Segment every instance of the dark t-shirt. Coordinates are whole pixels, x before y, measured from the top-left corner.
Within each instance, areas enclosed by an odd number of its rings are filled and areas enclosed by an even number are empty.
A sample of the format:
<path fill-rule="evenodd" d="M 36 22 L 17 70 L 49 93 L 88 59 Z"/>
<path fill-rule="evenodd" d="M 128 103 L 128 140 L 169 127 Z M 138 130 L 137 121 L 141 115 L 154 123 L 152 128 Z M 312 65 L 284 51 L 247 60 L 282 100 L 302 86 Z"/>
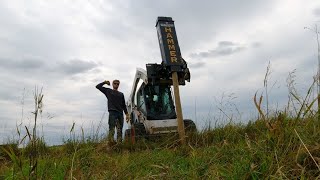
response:
<path fill-rule="evenodd" d="M 100 83 L 95 87 L 98 89 L 103 93 L 104 93 L 108 100 L 108 111 L 117 111 L 121 113 L 124 111 L 126 114 L 128 113 L 127 110 L 125 103 L 125 99 L 123 93 L 112 89 L 103 87 L 103 85 L 106 83 L 104 82 Z"/>

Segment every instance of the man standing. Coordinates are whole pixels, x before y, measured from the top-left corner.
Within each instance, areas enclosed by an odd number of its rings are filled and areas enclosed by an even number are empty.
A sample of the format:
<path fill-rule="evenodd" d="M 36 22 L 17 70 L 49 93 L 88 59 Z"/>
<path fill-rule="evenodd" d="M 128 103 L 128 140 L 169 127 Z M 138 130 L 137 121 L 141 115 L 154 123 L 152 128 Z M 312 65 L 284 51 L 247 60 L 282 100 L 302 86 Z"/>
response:
<path fill-rule="evenodd" d="M 125 112 L 126 116 L 126 120 L 128 123 L 129 119 L 129 115 L 125 104 L 125 100 L 124 96 L 122 92 L 118 91 L 118 89 L 120 82 L 119 80 L 114 80 L 112 84 L 113 89 L 103 87 L 104 84 L 110 85 L 110 81 L 105 81 L 98 84 L 96 87 L 98 89 L 106 96 L 108 100 L 108 104 L 109 120 L 108 119 L 109 129 L 108 139 L 109 143 L 114 141 L 113 136 L 114 138 L 115 128 L 117 128 L 117 142 L 121 142 L 122 140 L 122 131 L 124 119 L 123 116 L 123 111 Z"/>

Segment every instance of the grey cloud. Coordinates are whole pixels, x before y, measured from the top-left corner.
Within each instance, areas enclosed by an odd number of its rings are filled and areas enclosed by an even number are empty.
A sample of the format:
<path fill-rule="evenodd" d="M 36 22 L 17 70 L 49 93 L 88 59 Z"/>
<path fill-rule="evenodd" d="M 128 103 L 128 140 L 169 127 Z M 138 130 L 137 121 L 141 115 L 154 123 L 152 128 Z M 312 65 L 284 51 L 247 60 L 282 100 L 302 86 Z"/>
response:
<path fill-rule="evenodd" d="M 301 59 L 299 66 L 299 69 L 306 70 L 313 70 L 309 67 L 314 67 L 313 71 L 314 69 L 315 71 L 318 63 L 318 60 L 316 56 L 306 56 L 308 57 L 304 57 L 302 61 Z"/>
<path fill-rule="evenodd" d="M 0 90 L 0 102 L 1 100 L 8 101 L 16 101 L 18 98 L 20 96 L 15 93 L 13 93 L 12 87 L 5 87 L 7 86 L 3 87 L 2 85 L 2 88 Z"/>
<path fill-rule="evenodd" d="M 218 43 L 218 47 L 215 49 L 202 52 L 196 53 L 191 54 L 190 56 L 194 58 L 206 58 L 211 57 L 226 56 L 231 55 L 237 53 L 246 49 L 246 47 L 239 45 L 236 44 L 232 42 L 228 41 L 222 41 Z"/>
<path fill-rule="evenodd" d="M 175 21 L 179 43 L 182 51 L 190 55 L 199 44 L 211 41 L 216 36 L 216 32 L 222 31 L 226 24 L 232 22 L 241 20 L 250 21 L 254 18 L 256 14 L 267 10 L 272 9 L 275 1 L 270 1 L 267 2 L 260 0 L 253 2 L 240 2 L 233 0 L 227 2 L 215 1 L 200 1 L 196 3 L 190 0 L 183 1 L 185 2 L 167 0 L 159 2 L 152 2 L 144 0 L 138 2 L 130 0 L 125 3 L 121 1 L 116 1 L 111 4 L 115 12 L 119 12 L 119 16 L 116 16 L 111 19 L 90 19 L 99 34 L 110 40 L 117 40 L 133 46 L 127 48 L 135 48 L 142 45 L 145 47 L 144 51 L 152 51 L 151 48 L 158 52 L 158 45 L 155 24 L 157 16 L 171 16 Z M 199 58 L 228 56 L 243 51 L 247 47 L 240 46 L 231 41 L 221 41 L 216 48 L 192 54 L 190 58 Z M 110 5 L 107 3 L 93 3 L 92 5 L 100 11 L 105 11 L 104 9 Z M 204 67 L 204 63 L 189 64 L 191 68 L 199 68 Z M 248 47 L 259 47 L 259 44 L 256 44 Z"/>
<path fill-rule="evenodd" d="M 41 17 L 34 16 L 33 12 L 37 13 L 37 8 L 25 7 L 22 12 L 17 13 L 14 7 L 14 3 L 1 2 L 0 9 L 1 14 L 0 19 L 1 28 L 0 31 L 0 51 L 2 56 L 5 53 L 9 53 L 9 57 L 14 58 L 31 55 L 36 55 L 37 57 L 56 58 L 56 59 L 65 57 L 64 54 L 69 55 L 70 51 L 74 50 L 74 45 L 72 39 L 68 33 L 68 29 L 71 28 L 59 23 L 54 23 L 47 21 L 40 22 Z M 34 2 L 28 2 L 31 4 Z M 8 49 L 10 51 L 5 51 Z M 59 21 L 57 18 L 57 22 Z"/>
<path fill-rule="evenodd" d="M 313 10 L 313 14 L 316 16 L 320 16 L 320 7 L 317 8 Z"/>
<path fill-rule="evenodd" d="M 152 1 L 145 0 L 137 1 L 126 1 L 102 2 L 101 9 L 91 14 L 84 14 L 84 19 L 77 21 L 70 21 L 75 28 L 66 28 L 70 20 L 62 21 L 54 16 L 48 21 L 33 21 L 23 21 L 21 17 L 11 18 L 16 13 L 7 8 L 7 12 L 2 10 L 4 6 L 0 6 L 2 27 L 0 41 L 0 53 L 15 60 L 17 56 L 34 55 L 42 58 L 39 65 L 36 60 L 22 60 L 10 62 L 2 62 L 0 57 L 0 68 L 5 83 L 11 82 L 10 78 L 16 81 L 25 81 L 21 83 L 11 83 L 21 85 L 44 82 L 50 96 L 65 103 L 48 104 L 54 114 L 59 114 L 68 103 L 80 103 L 79 108 L 74 108 L 74 114 L 82 113 L 87 114 L 88 109 L 93 118 L 100 120 L 98 116 L 104 112 L 106 105 L 106 99 L 94 87 L 100 80 L 93 76 L 86 77 L 91 82 L 90 87 L 82 88 L 61 84 L 55 82 L 67 77 L 81 77 L 81 73 L 100 74 L 94 72 L 99 71 L 98 63 L 79 59 L 66 62 L 55 63 L 58 59 L 65 60 L 69 57 L 81 57 L 84 48 L 92 44 L 84 40 L 82 41 L 70 35 L 75 30 L 79 35 L 94 39 L 96 37 L 104 43 L 113 44 L 115 39 L 119 41 L 122 45 L 114 44 L 113 48 L 131 48 L 136 52 L 139 47 L 146 53 L 142 55 L 143 59 L 151 58 L 150 52 L 155 51 L 155 57 L 160 59 L 155 24 L 156 16 L 172 16 L 176 23 L 177 33 L 182 53 L 189 54 L 199 47 L 217 38 L 217 34 L 224 31 L 230 24 L 242 22 L 252 25 L 262 13 L 269 12 L 275 1 L 265 1 L 259 0 L 252 2 L 246 1 L 240 2 L 235 0 L 225 1 L 207 1 L 200 0 L 196 2 L 191 0 L 179 1 L 174 0 Z M 270 56 L 278 58 L 285 57 L 292 52 L 301 52 L 296 49 L 303 43 L 293 46 L 291 42 L 303 42 L 291 40 L 288 44 L 275 41 L 274 44 L 263 41 L 263 48 L 260 43 L 249 43 L 246 47 L 230 41 L 222 41 L 213 46 L 194 54 L 198 58 L 188 60 L 193 82 L 197 76 L 199 81 L 206 76 L 206 72 L 200 72 L 208 63 L 199 58 L 215 56 L 229 56 L 243 51 L 247 48 L 255 48 L 253 52 L 241 54 L 235 68 L 229 69 L 231 65 L 227 63 L 216 67 L 212 65 L 209 70 L 215 73 L 216 77 L 212 76 L 208 77 L 211 81 L 212 87 L 207 87 L 208 91 L 201 101 L 206 102 L 208 94 L 214 94 L 221 89 L 237 89 L 239 85 L 245 79 L 257 71 L 261 72 L 262 81 L 265 69 L 263 64 Z M 248 93 L 248 89 L 235 93 L 244 99 L 240 104 L 244 110 L 251 109 L 255 110 L 251 99 L 255 91 Z M 81 27 L 76 26 L 86 20 L 94 26 L 92 33 L 82 34 Z M 0 89 L 0 96 L 9 94 L 15 86 L 8 85 L 3 87 L 9 90 Z M 194 105 L 194 97 L 190 96 L 189 101 L 183 105 L 190 106 Z M 109 9 L 113 9 L 115 16 L 108 18 L 109 15 L 104 13 Z M 208 114 L 209 108 L 205 103 L 203 107 L 204 115 Z M 125 74 L 134 74 L 134 67 L 128 65 L 124 67 L 131 68 L 133 73 L 127 70 Z M 94 57 L 100 58 L 106 55 L 94 52 Z M 75 13 L 70 13 L 71 16 L 78 17 L 77 8 L 73 8 Z M 319 8 L 310 12 L 319 17 Z M 124 68 L 117 64 L 116 70 L 123 72 Z M 57 119 L 68 119 L 68 116 L 60 115 Z M 312 64 L 312 58 L 306 63 L 305 69 L 309 68 L 307 64 Z M 32 13 L 32 8 L 43 8 L 35 6 L 26 9 Z M 238 80 L 239 83 L 227 83 L 229 79 L 233 82 Z M 188 110 L 193 115 L 194 106 Z M 121 56 L 130 56 L 125 51 Z M 130 60 L 131 65 L 139 61 Z M 100 3 L 91 1 L 93 6 Z M 4 116 L 2 111 L 2 119 L 13 115 Z M 31 71 L 37 71 L 36 75 L 32 75 Z M 135 60 L 142 57 L 131 57 Z M 90 56 L 89 50 L 85 56 Z M 143 68 L 145 63 L 139 63 Z M 92 8 L 86 5 L 82 7 Z M 198 104 L 202 104 L 198 98 Z M 7 15 L 12 12 L 12 16 Z M 250 104 L 250 108 L 245 105 Z M 61 87 L 65 88 L 62 92 Z M 49 81 L 40 81 L 44 79 Z"/>
<path fill-rule="evenodd" d="M 217 56 L 224 56 L 233 54 L 237 52 L 239 52 L 245 49 L 245 47 L 228 47 L 224 49 L 214 50 L 208 51 L 211 53 L 208 55 Z"/>
<path fill-rule="evenodd" d="M 100 64 L 92 61 L 86 61 L 78 59 L 73 59 L 69 61 L 65 62 L 58 62 L 55 64 L 49 62 L 44 60 L 36 59 L 26 59 L 16 60 L 12 59 L 0 58 L 0 68 L 10 72 L 14 71 L 17 73 L 22 73 L 26 71 L 29 72 L 36 73 L 34 72 L 46 73 L 50 72 L 48 73 L 62 74 L 73 75 L 87 72 L 94 69 Z"/>
<path fill-rule="evenodd" d="M 87 72 L 97 67 L 98 65 L 98 64 L 92 61 L 85 61 L 77 59 L 74 59 L 67 62 L 60 63 L 55 67 L 52 70 L 59 72 L 61 72 L 65 74 L 71 75 L 83 73 Z"/>
<path fill-rule="evenodd" d="M 187 65 L 191 68 L 189 69 L 198 69 L 203 67 L 207 64 L 204 62 L 197 62 L 195 63 L 190 63 Z"/>
<path fill-rule="evenodd" d="M 55 58 L 55 59 L 63 57 L 61 55 L 67 54 L 68 55 L 73 48 L 70 42 L 60 27 L 53 27 L 47 26 L 46 28 L 52 30 L 49 32 L 46 30 L 38 29 L 31 24 L 28 26 L 19 24 L 15 26 L 9 27 L 12 29 L 16 29 L 17 32 L 13 35 L 13 34 L 9 35 L 0 42 L 0 48 L 10 48 L 13 52 L 12 57 L 19 55 L 35 55 L 38 57 Z M 66 41 L 62 41 L 63 38 Z"/>
<path fill-rule="evenodd" d="M 225 46 L 231 46 L 235 45 L 233 42 L 229 41 L 220 41 L 219 44 L 220 47 Z"/>
<path fill-rule="evenodd" d="M 97 31 L 97 33 L 105 38 L 118 40 L 119 41 L 124 41 L 132 39 L 134 37 L 138 38 L 137 35 L 141 36 L 143 33 L 136 29 L 139 29 L 138 23 L 134 22 L 131 21 L 129 15 L 127 16 L 120 15 L 118 16 L 114 16 L 110 19 L 100 18 L 92 18 L 88 17 L 89 20 L 93 25 Z M 124 13 L 128 12 L 128 7 L 127 3 L 124 3 L 119 1 L 115 1 L 112 3 L 113 11 L 114 11 L 120 14 L 119 12 Z M 107 11 L 109 11 L 105 9 L 109 9 L 110 3 L 100 2 L 101 3 L 95 2 L 88 2 L 99 11 L 103 12 Z M 143 40 L 142 38 L 140 41 Z"/>
<path fill-rule="evenodd" d="M 256 48 L 258 48 L 262 46 L 262 43 L 260 42 L 253 42 L 251 45 L 251 47 Z"/>
<path fill-rule="evenodd" d="M 139 41 L 153 41 L 152 45 L 157 45 L 156 29 L 154 27 L 157 16 L 171 16 L 175 21 L 178 38 L 180 43 L 180 47 L 184 50 L 194 49 L 199 43 L 210 41 L 223 27 L 231 21 L 244 20 L 244 19 L 249 20 L 259 13 L 263 10 L 265 11 L 272 8 L 274 1 L 269 1 L 267 2 L 260 0 L 252 2 L 240 2 L 235 0 L 227 1 L 203 1 L 203 0 L 195 2 L 191 0 L 181 1 L 170 0 L 160 1 L 147 1 L 149 0 L 135 1 L 130 0 L 125 3 L 118 1 L 113 2 L 113 7 L 115 8 L 115 12 L 122 12 L 121 16 L 117 16 L 111 21 L 102 21 L 97 23 L 97 28 L 104 32 L 109 33 L 114 38 L 112 35 L 121 40 L 126 39 L 125 37 L 139 37 Z M 154 34 L 149 32 L 154 28 Z M 104 4 L 103 6 L 108 6 L 108 4 Z M 125 20 L 125 24 L 121 23 Z"/>
<path fill-rule="evenodd" d="M 121 19 L 119 19 L 115 18 L 106 22 L 102 21 L 93 20 L 92 22 L 93 22 L 96 28 L 101 35 L 106 37 L 115 39 L 120 41 L 124 41 L 129 39 L 132 34 L 133 28 L 134 27 L 130 27 L 126 22 L 127 21 L 121 21 Z M 127 33 L 130 32 L 132 33 Z"/>
<path fill-rule="evenodd" d="M 8 69 L 23 70 L 35 70 L 41 68 L 43 68 L 45 65 L 43 61 L 38 59 L 24 59 L 18 60 L 2 58 L 0 60 L 0 68 Z"/>

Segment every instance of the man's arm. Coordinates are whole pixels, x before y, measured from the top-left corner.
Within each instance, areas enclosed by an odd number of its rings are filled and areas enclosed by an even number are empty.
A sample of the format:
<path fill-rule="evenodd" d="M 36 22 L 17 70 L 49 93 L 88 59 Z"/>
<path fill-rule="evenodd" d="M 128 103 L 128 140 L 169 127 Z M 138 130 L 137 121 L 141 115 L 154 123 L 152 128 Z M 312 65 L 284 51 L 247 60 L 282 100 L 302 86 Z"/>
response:
<path fill-rule="evenodd" d="M 97 85 L 96 86 L 97 90 L 98 88 L 102 93 L 106 93 L 105 92 L 107 88 L 103 87 L 104 84 L 110 85 L 110 82 L 108 81 L 104 81 L 102 82 Z"/>
<path fill-rule="evenodd" d="M 106 81 L 102 82 L 97 85 L 96 84 L 96 88 L 100 90 L 101 91 L 103 91 L 104 87 L 102 86 L 107 83 L 105 82 Z"/>

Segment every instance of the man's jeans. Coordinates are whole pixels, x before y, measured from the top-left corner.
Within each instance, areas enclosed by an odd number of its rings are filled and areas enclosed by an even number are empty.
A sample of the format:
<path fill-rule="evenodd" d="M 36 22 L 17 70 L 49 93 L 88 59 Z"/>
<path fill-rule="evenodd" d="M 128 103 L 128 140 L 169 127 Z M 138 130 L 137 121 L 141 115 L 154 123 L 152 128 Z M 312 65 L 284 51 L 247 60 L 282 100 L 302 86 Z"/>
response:
<path fill-rule="evenodd" d="M 122 131 L 124 119 L 122 111 L 121 113 L 117 111 L 109 111 L 109 120 L 108 125 L 109 123 L 109 129 L 108 140 L 110 141 L 114 141 L 114 138 L 115 128 L 117 128 L 117 140 L 118 142 L 122 142 Z"/>

